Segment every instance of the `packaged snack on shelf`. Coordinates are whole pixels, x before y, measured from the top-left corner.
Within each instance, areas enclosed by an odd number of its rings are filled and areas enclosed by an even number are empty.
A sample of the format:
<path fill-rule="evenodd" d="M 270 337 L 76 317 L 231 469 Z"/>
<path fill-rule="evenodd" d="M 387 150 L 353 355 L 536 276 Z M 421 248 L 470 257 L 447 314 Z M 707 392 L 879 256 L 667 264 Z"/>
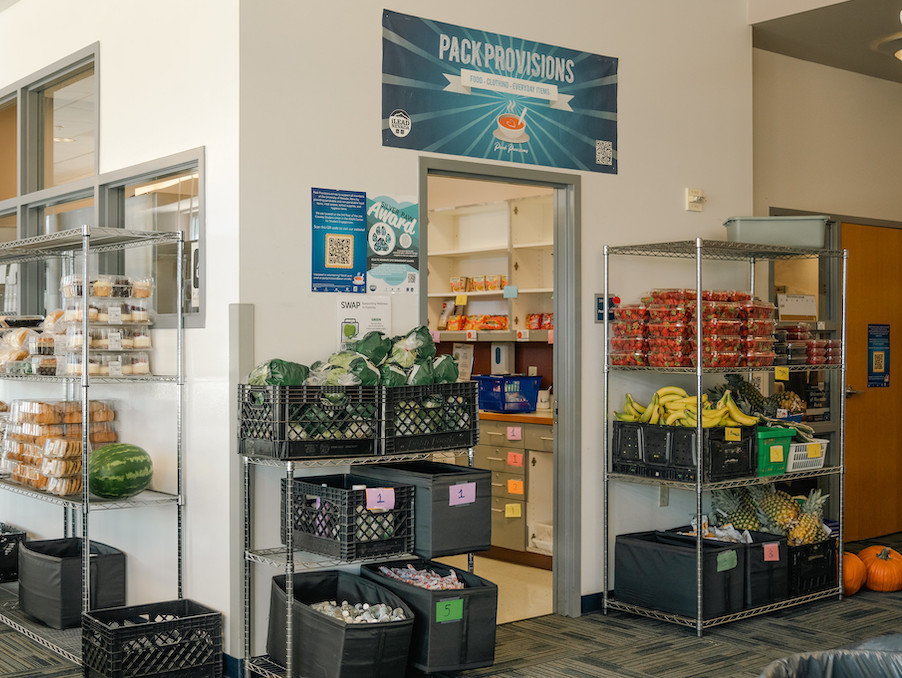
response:
<path fill-rule="evenodd" d="M 58 405 L 61 415 L 61 421 L 64 423 L 81 423 L 83 419 L 83 410 L 82 401 L 78 400 L 62 401 Z M 89 403 L 89 413 L 90 421 L 95 422 L 102 422 L 113 421 L 115 418 L 115 411 L 113 406 L 109 403 L 105 401 L 91 400 Z"/>
<path fill-rule="evenodd" d="M 509 320 L 507 315 L 485 315 L 483 318 L 478 329 L 489 330 L 507 330 L 509 326 Z"/>
<path fill-rule="evenodd" d="M 654 349 L 649 351 L 647 358 L 648 360 L 648 365 L 655 367 L 679 367 L 692 365 L 691 360 L 695 354 L 688 351 L 679 351 L 677 350 L 671 351 L 659 349 Z"/>
<path fill-rule="evenodd" d="M 473 276 L 469 278 L 468 291 L 473 292 L 481 292 L 485 291 L 485 276 Z"/>
<path fill-rule="evenodd" d="M 526 315 L 526 319 L 527 329 L 532 330 L 537 330 L 541 329 L 542 319 L 542 314 L 538 313 L 531 313 Z"/>
<path fill-rule="evenodd" d="M 129 298 L 133 296 L 132 286 L 132 282 L 130 278 L 123 276 L 117 276 L 112 282 L 111 295 L 112 297 L 123 298 Z"/>
<path fill-rule="evenodd" d="M 54 335 L 45 333 L 38 334 L 36 333 L 28 338 L 28 350 L 31 355 L 47 355 L 51 356 L 55 354 L 55 344 Z"/>
<path fill-rule="evenodd" d="M 48 478 L 44 489 L 49 493 L 59 496 L 67 496 L 81 493 L 83 485 L 81 476 L 73 476 L 69 477 L 58 477 Z"/>
<path fill-rule="evenodd" d="M 67 376 L 82 376 L 82 354 L 71 352 L 65 356 L 65 365 L 64 374 Z M 107 376 L 102 373 L 102 359 L 99 354 L 88 355 L 88 374 L 91 376 Z"/>
<path fill-rule="evenodd" d="M 68 437 L 46 438 L 41 452 L 44 458 L 63 459 L 76 458 L 81 458 L 82 454 L 82 438 Z"/>
<path fill-rule="evenodd" d="M 469 278 L 465 276 L 454 276 L 450 278 L 450 291 L 454 293 L 466 293 L 469 289 Z"/>
<path fill-rule="evenodd" d="M 151 278 L 136 278 L 132 280 L 132 294 L 134 298 L 149 298 L 153 292 L 154 286 L 154 280 Z"/>
<path fill-rule="evenodd" d="M 103 443 L 116 442 L 118 439 L 118 435 L 111 422 L 91 422 L 88 428 L 89 441 L 92 443 Z M 62 433 L 47 437 L 39 438 L 38 441 L 41 445 L 46 445 L 47 438 L 78 438 L 82 436 L 83 432 L 83 424 L 66 424 L 62 426 Z"/>
<path fill-rule="evenodd" d="M 80 298 L 83 294 L 82 277 L 77 274 L 62 276 L 60 287 L 63 297 L 67 299 L 72 298 Z"/>
<path fill-rule="evenodd" d="M 150 315 L 148 301 L 135 300 L 130 303 L 130 322 L 135 323 L 146 323 L 150 321 Z"/>
<path fill-rule="evenodd" d="M 452 315 L 448 320 L 447 331 L 460 331 L 464 329 L 466 321 L 466 316 L 460 315 Z"/>
<path fill-rule="evenodd" d="M 549 330 L 554 328 L 554 320 L 553 313 L 542 313 L 542 322 L 541 329 L 545 330 Z"/>
<path fill-rule="evenodd" d="M 22 399 L 13 401 L 10 406 L 10 421 L 14 423 L 46 424 L 61 423 L 62 417 L 59 408 L 58 401 L 43 401 Z"/>
<path fill-rule="evenodd" d="M 3 440 L 3 458 L 10 462 L 20 462 L 31 465 L 35 465 L 39 464 L 42 458 L 42 449 L 36 445 L 31 443 L 27 443 L 10 439 Z"/>
<path fill-rule="evenodd" d="M 40 326 L 44 332 L 52 334 L 59 334 L 65 331 L 59 324 L 63 319 L 64 313 L 63 309 L 58 309 L 48 313 L 44 319 Z"/>
<path fill-rule="evenodd" d="M 126 356 L 130 362 L 131 374 L 136 376 L 143 375 L 147 375 L 151 374 L 150 360 L 148 354 L 144 352 L 137 352 L 133 354 L 129 354 Z M 124 370 L 122 374 L 127 374 Z"/>
<path fill-rule="evenodd" d="M 40 464 L 40 473 L 49 478 L 60 478 L 78 475 L 82 474 L 82 461 L 81 457 L 65 458 L 42 457 Z"/>
<path fill-rule="evenodd" d="M 4 361 L 0 360 L 0 364 L 3 364 L 6 374 L 11 375 L 30 375 L 33 373 L 31 360 L 24 360 Z"/>
<path fill-rule="evenodd" d="M 10 478 L 13 481 L 37 489 L 45 489 L 47 484 L 47 478 L 41 475 L 38 467 L 20 462 L 15 464 L 12 470 Z"/>
<path fill-rule="evenodd" d="M 476 330 L 480 329 L 481 324 L 485 316 L 481 315 L 467 315 L 466 318 L 463 329 L 466 330 Z"/>
<path fill-rule="evenodd" d="M 502 289 L 508 285 L 508 276 L 502 273 L 501 278 L 501 287 Z"/>
<path fill-rule="evenodd" d="M 87 308 L 88 320 L 94 322 L 98 321 L 99 314 L 103 305 L 102 302 L 92 303 L 88 303 L 82 300 L 70 299 L 65 299 L 64 306 L 63 322 L 82 322 L 86 308 Z"/>
<path fill-rule="evenodd" d="M 611 365 L 628 366 L 644 366 L 648 365 L 647 353 L 643 351 L 618 352 L 614 351 L 610 353 Z"/>
<path fill-rule="evenodd" d="M 103 297 L 108 297 L 113 296 L 112 291 L 115 278 L 114 276 L 102 275 L 94 278 L 89 281 L 90 296 Z"/>
<path fill-rule="evenodd" d="M 32 367 L 32 374 L 44 376 L 57 376 L 57 360 L 56 356 L 37 355 L 31 357 Z"/>
<path fill-rule="evenodd" d="M 502 276 L 498 274 L 485 275 L 485 291 L 500 291 L 502 288 Z"/>
<path fill-rule="evenodd" d="M 3 344 L 7 347 L 18 350 L 23 350 L 27 351 L 32 338 L 39 336 L 38 333 L 31 329 L 23 327 L 9 330 L 4 332 L 2 336 Z"/>

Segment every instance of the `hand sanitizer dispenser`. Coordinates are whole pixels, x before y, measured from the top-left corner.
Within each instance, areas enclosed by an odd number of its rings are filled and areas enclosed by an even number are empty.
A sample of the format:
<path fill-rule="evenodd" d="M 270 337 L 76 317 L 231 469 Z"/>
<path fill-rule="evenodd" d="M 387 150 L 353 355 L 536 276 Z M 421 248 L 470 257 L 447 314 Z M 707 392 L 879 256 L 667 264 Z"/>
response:
<path fill-rule="evenodd" d="M 509 374 L 513 371 L 514 363 L 514 342 L 494 342 L 490 344 L 491 353 L 490 362 L 491 374 Z"/>

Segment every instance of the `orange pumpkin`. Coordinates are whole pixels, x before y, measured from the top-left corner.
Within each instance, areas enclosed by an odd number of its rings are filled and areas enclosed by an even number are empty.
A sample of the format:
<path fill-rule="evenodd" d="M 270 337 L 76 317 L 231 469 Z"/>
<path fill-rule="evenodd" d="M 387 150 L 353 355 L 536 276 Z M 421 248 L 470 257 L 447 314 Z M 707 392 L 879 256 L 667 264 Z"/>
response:
<path fill-rule="evenodd" d="M 843 591 L 844 595 L 852 595 L 858 592 L 865 583 L 867 579 L 867 570 L 864 564 L 856 554 L 849 552 L 843 552 Z"/>
<path fill-rule="evenodd" d="M 868 560 L 871 559 L 879 553 L 883 551 L 884 548 L 889 548 L 882 545 L 872 545 L 865 548 L 858 552 L 858 556 L 863 562 L 867 563 Z M 897 556 L 901 555 L 890 547 L 889 551 Z"/>
<path fill-rule="evenodd" d="M 872 590 L 888 592 L 902 590 L 902 555 L 888 547 L 884 547 L 880 552 L 864 561 L 867 571 L 866 587 Z"/>

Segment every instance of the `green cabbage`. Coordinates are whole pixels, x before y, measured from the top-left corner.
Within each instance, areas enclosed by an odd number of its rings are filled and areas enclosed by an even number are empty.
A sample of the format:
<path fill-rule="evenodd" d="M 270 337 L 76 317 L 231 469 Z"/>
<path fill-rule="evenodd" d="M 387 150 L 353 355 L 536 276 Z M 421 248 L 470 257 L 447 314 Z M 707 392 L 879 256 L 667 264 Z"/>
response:
<path fill-rule="evenodd" d="M 424 361 L 415 363 L 408 374 L 407 385 L 426 385 L 434 383 L 432 361 L 426 360 Z"/>
<path fill-rule="evenodd" d="M 389 363 L 385 363 L 379 367 L 382 385 L 389 387 L 405 386 L 407 382 L 407 373 L 402 369 L 396 365 Z"/>
<path fill-rule="evenodd" d="M 447 354 L 436 357 L 433 363 L 433 376 L 435 383 L 453 383 L 457 381 L 459 376 L 459 368 L 456 359 L 452 356 Z"/>
<path fill-rule="evenodd" d="M 380 372 L 367 357 L 361 356 L 352 360 L 347 369 L 349 373 L 355 377 L 360 385 L 367 386 L 376 386 L 380 384 L 381 380 Z"/>
<path fill-rule="evenodd" d="M 251 371 L 248 377 L 248 385 L 257 385 L 299 386 L 303 384 L 308 375 L 309 369 L 305 365 L 279 359 L 272 359 L 258 365 Z"/>
<path fill-rule="evenodd" d="M 350 344 L 349 349 L 357 352 L 368 358 L 373 364 L 378 366 L 385 360 L 391 347 L 391 340 L 380 331 L 374 330 L 366 333 L 359 341 Z"/>

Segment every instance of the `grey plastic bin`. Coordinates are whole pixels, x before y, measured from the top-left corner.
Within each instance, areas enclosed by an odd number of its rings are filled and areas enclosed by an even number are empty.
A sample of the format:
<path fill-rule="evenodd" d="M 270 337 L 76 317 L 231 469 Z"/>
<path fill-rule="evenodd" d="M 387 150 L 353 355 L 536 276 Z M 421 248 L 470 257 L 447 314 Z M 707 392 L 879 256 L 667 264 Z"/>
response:
<path fill-rule="evenodd" d="M 727 241 L 791 247 L 812 248 L 821 248 L 825 247 L 826 223 L 829 217 L 822 215 L 807 215 L 803 216 L 732 217 L 723 223 L 727 230 Z"/>

